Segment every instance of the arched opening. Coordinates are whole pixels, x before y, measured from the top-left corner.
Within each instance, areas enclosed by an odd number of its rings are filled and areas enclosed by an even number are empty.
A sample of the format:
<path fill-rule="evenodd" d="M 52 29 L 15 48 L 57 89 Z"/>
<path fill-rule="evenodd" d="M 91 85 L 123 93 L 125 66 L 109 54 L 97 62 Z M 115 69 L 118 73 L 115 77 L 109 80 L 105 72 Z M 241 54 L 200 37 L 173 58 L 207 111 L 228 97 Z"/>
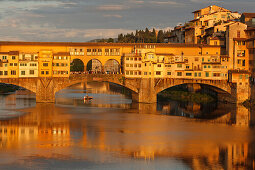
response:
<path fill-rule="evenodd" d="M 104 66 L 104 72 L 108 74 L 116 74 L 120 73 L 120 65 L 118 61 L 114 59 L 111 59 L 107 61 Z"/>
<path fill-rule="evenodd" d="M 92 73 L 99 73 L 103 72 L 102 63 L 97 59 L 94 59 L 90 60 L 87 64 L 86 71 L 88 71 Z"/>
<path fill-rule="evenodd" d="M 78 59 L 74 59 L 71 64 L 70 67 L 70 71 L 73 72 L 84 72 L 84 64 L 82 60 Z"/>
<path fill-rule="evenodd" d="M 192 84 L 181 84 L 170 87 L 158 93 L 158 101 L 164 112 L 164 114 L 168 114 L 178 116 L 194 118 L 207 119 L 213 119 L 217 118 L 229 113 L 231 108 L 229 103 L 222 102 L 222 99 L 227 99 L 228 102 L 230 100 L 226 98 L 231 98 L 231 94 L 221 88 L 206 84 Z"/>
<path fill-rule="evenodd" d="M 79 82 L 75 82 L 74 84 L 70 84 L 70 85 L 61 90 L 56 93 L 56 103 L 59 104 L 66 104 L 71 105 L 75 104 L 77 106 L 82 106 L 105 107 L 105 108 L 112 107 L 129 108 L 131 103 L 132 103 L 132 90 L 124 86 L 110 82 L 106 81 L 83 81 Z M 87 95 L 93 99 L 88 101 L 84 100 L 84 96 L 88 96 Z"/>

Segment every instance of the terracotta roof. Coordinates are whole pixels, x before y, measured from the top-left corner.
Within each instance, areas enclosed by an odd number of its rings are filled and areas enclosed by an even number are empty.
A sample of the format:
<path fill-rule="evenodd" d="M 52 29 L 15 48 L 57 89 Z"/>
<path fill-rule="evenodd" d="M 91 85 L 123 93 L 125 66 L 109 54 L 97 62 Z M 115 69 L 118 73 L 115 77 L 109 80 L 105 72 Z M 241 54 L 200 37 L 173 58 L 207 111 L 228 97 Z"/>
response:
<path fill-rule="evenodd" d="M 237 73 L 248 74 L 252 74 L 247 70 L 229 70 L 230 73 Z"/>
<path fill-rule="evenodd" d="M 8 56 L 9 52 L 0 52 L 0 54 L 7 54 Z"/>
<path fill-rule="evenodd" d="M 221 64 L 221 62 L 202 62 L 202 64 L 210 64 L 214 65 Z"/>
<path fill-rule="evenodd" d="M 255 27 L 246 27 L 248 28 L 244 31 L 255 31 Z"/>
<path fill-rule="evenodd" d="M 231 58 L 227 55 L 221 55 L 220 58 Z"/>
<path fill-rule="evenodd" d="M 0 41 L 0 46 L 4 46 L 2 45 L 8 46 L 15 45 L 34 46 L 39 46 L 37 45 L 44 46 L 66 46 L 70 47 L 75 46 L 113 46 L 120 46 L 118 47 L 128 46 L 132 47 L 135 45 L 154 45 L 158 47 L 220 47 L 218 46 L 206 45 L 183 43 L 91 43 L 85 42 L 87 43 L 77 42 L 18 42 L 4 41 Z"/>
<path fill-rule="evenodd" d="M 13 55 L 19 55 L 19 52 L 17 51 L 11 51 L 9 52 L 0 52 L 0 54 Z"/>
<path fill-rule="evenodd" d="M 9 55 L 19 55 L 19 51 L 11 51 L 10 50 Z"/>
<path fill-rule="evenodd" d="M 233 38 L 234 41 L 243 41 L 247 40 L 247 38 Z"/>
<path fill-rule="evenodd" d="M 246 39 L 246 41 L 251 41 L 255 40 L 255 36 L 254 38 Z"/>
<path fill-rule="evenodd" d="M 193 29 L 195 28 L 191 26 L 192 27 L 187 27 L 185 28 L 186 30 Z"/>
<path fill-rule="evenodd" d="M 176 56 L 172 53 L 156 53 L 156 55 L 160 55 L 169 56 Z"/>
<path fill-rule="evenodd" d="M 70 53 L 68 52 L 57 52 L 59 53 L 55 53 L 52 55 L 59 56 L 70 56 Z"/>
<path fill-rule="evenodd" d="M 217 37 L 212 37 L 209 39 L 214 40 L 219 40 L 221 38 Z"/>
<path fill-rule="evenodd" d="M 198 20 L 200 19 L 194 19 L 188 22 L 193 22 Z"/>
<path fill-rule="evenodd" d="M 250 18 L 254 18 L 255 17 L 255 13 L 244 13 L 241 15 L 245 15 L 243 16 Z"/>

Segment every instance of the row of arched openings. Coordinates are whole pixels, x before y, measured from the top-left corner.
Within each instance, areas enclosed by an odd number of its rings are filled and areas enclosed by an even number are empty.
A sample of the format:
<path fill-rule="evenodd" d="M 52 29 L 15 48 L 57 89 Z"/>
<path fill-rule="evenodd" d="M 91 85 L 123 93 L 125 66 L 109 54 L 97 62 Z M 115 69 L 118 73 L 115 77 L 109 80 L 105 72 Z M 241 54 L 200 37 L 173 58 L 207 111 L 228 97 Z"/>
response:
<path fill-rule="evenodd" d="M 90 60 L 86 65 L 84 64 L 82 60 L 78 59 L 74 59 L 71 64 L 71 72 L 82 72 L 86 71 L 96 73 L 115 73 L 120 73 L 121 68 L 119 62 L 113 59 L 108 60 L 105 64 L 106 65 L 102 65 L 102 64 L 99 60 L 95 59 Z"/>

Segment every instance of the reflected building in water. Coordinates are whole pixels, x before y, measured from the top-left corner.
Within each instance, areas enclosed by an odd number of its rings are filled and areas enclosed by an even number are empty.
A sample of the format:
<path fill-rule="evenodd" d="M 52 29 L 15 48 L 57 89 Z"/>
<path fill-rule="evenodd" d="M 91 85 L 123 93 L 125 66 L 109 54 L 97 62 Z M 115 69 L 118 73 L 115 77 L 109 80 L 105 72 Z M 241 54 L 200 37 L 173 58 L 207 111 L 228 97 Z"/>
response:
<path fill-rule="evenodd" d="M 191 168 L 196 169 L 254 169 L 255 151 L 255 141 L 253 137 L 254 114 L 253 109 L 249 110 L 242 106 L 238 105 L 228 105 L 220 103 L 207 105 L 201 104 L 178 102 L 171 101 L 166 103 L 150 104 L 129 103 L 128 97 L 124 95 L 120 96 L 121 90 L 112 91 L 112 86 L 107 83 L 96 87 L 95 89 L 93 84 L 81 84 L 76 86 L 68 92 L 62 91 L 57 100 L 57 105 L 51 104 L 38 104 L 33 108 L 22 109 L 22 111 L 27 113 L 16 118 L 0 120 L 0 150 L 10 153 L 20 152 L 26 156 L 35 155 L 40 158 L 68 159 L 71 157 L 75 159 L 94 159 L 93 157 L 89 157 L 89 153 L 96 150 L 102 153 L 112 153 L 133 159 L 150 161 L 162 158 L 170 158 L 180 160 Z M 94 100 L 87 105 L 82 99 L 84 94 L 95 95 L 102 92 L 107 93 L 100 96 L 100 100 Z M 18 108 L 20 102 L 18 98 L 12 96 L 8 96 L 5 101 Z M 108 157 L 98 154 L 96 159 L 100 162 L 108 161 Z M 112 98 L 119 96 L 109 102 L 109 94 Z M 25 100 L 31 103 L 27 105 L 33 105 L 32 100 Z M 74 95 L 67 97 L 63 94 Z M 128 100 L 124 102 L 120 100 Z"/>
<path fill-rule="evenodd" d="M 253 168 L 255 152 L 254 148 L 255 142 L 249 137 L 252 135 L 247 126 L 244 130 L 227 125 L 215 126 L 214 122 L 218 123 L 223 122 L 228 124 L 236 122 L 236 126 L 243 125 L 250 122 L 249 117 L 243 108 L 237 110 L 236 116 L 226 116 L 233 113 L 228 113 L 214 120 L 210 120 L 206 123 L 197 123 L 193 121 L 186 121 L 194 119 L 179 117 L 167 117 L 158 115 L 158 111 L 153 114 L 144 114 L 151 113 L 152 109 L 155 109 L 155 105 L 140 105 L 137 109 L 137 114 L 118 114 L 112 120 L 106 115 L 100 115 L 100 118 L 92 117 L 92 119 L 79 118 L 81 115 L 67 113 L 66 109 L 61 108 L 50 104 L 37 104 L 36 108 L 27 109 L 28 114 L 22 116 L 11 120 L 4 120 L 0 121 L 0 146 L 2 150 L 24 149 L 24 146 L 29 145 L 28 149 L 36 150 L 37 156 L 57 158 L 53 150 L 48 150 L 49 148 L 56 149 L 56 148 L 63 149 L 63 154 L 73 154 L 72 147 L 76 145 L 85 150 L 90 149 L 100 150 L 104 152 L 115 152 L 128 155 L 134 159 L 142 159 L 151 160 L 162 157 L 168 157 L 180 159 L 192 168 L 197 169 L 220 169 Z M 190 135 L 179 136 L 178 134 L 182 132 L 186 132 L 185 128 L 193 127 L 187 131 L 194 133 L 199 131 L 199 135 L 204 134 L 201 136 L 188 136 Z M 231 119 L 224 121 L 215 121 L 222 117 Z M 229 133 L 235 136 L 228 137 Z M 103 162 L 106 158 L 100 157 Z M 187 111 L 191 111 L 189 105 Z M 135 113 L 134 107 L 131 112 Z"/>

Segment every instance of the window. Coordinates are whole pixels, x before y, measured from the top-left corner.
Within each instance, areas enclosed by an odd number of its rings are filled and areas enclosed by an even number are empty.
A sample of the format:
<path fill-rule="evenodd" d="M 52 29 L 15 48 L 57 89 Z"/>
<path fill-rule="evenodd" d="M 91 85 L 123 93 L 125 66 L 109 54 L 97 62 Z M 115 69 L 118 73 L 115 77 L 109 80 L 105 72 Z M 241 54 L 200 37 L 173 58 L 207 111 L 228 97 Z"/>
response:
<path fill-rule="evenodd" d="M 141 67 L 141 64 L 138 64 L 138 67 Z"/>
<path fill-rule="evenodd" d="M 49 73 L 49 71 L 46 71 L 46 75 L 50 74 Z"/>
<path fill-rule="evenodd" d="M 158 64 L 157 67 L 161 67 L 161 64 Z"/>
<path fill-rule="evenodd" d="M 129 67 L 129 64 L 126 64 L 126 67 Z"/>
<path fill-rule="evenodd" d="M 182 72 L 177 72 L 177 76 L 182 76 Z"/>
<path fill-rule="evenodd" d="M 8 71 L 4 71 L 4 75 L 8 75 Z"/>
<path fill-rule="evenodd" d="M 192 73 L 186 73 L 186 76 L 192 76 Z"/>
<path fill-rule="evenodd" d="M 126 75 L 129 75 L 129 71 L 126 71 Z"/>
<path fill-rule="evenodd" d="M 209 72 L 206 72 L 205 75 L 207 77 L 209 77 Z"/>
<path fill-rule="evenodd" d="M 195 72 L 194 76 L 197 77 L 197 73 Z"/>
<path fill-rule="evenodd" d="M 45 67 L 48 67 L 48 63 L 43 63 L 44 68 Z"/>
<path fill-rule="evenodd" d="M 240 38 L 240 30 L 238 30 L 237 33 L 237 38 Z"/>
<path fill-rule="evenodd" d="M 44 71 L 41 71 L 41 74 L 44 75 Z"/>
<path fill-rule="evenodd" d="M 167 72 L 167 75 L 171 75 L 171 72 Z"/>
<path fill-rule="evenodd" d="M 12 60 L 15 60 L 17 58 L 14 56 L 12 56 Z"/>
<path fill-rule="evenodd" d="M 182 68 L 182 64 L 177 64 L 177 68 Z"/>
<path fill-rule="evenodd" d="M 21 75 L 25 75 L 25 71 L 21 71 Z"/>
<path fill-rule="evenodd" d="M 160 71 L 156 71 L 156 75 L 161 75 L 161 72 Z"/>
<path fill-rule="evenodd" d="M 30 75 L 34 75 L 34 70 L 31 70 L 29 71 Z"/>
<path fill-rule="evenodd" d="M 245 56 L 245 50 L 237 50 L 237 56 L 241 56 L 239 57 Z"/>
<path fill-rule="evenodd" d="M 91 49 L 87 49 L 87 55 L 90 56 L 91 54 Z"/>
<path fill-rule="evenodd" d="M 213 73 L 213 77 L 220 77 L 220 73 Z"/>
<path fill-rule="evenodd" d="M 16 75 L 16 71 L 15 70 L 11 70 L 11 75 Z"/>
<path fill-rule="evenodd" d="M 126 60 L 129 60 L 129 57 L 127 57 Z"/>
<path fill-rule="evenodd" d="M 204 64 L 204 68 L 207 68 L 206 64 L 205 66 Z"/>
<path fill-rule="evenodd" d="M 144 72 L 144 75 L 147 75 L 147 72 Z"/>
<path fill-rule="evenodd" d="M 245 79 L 249 79 L 249 75 L 245 75 Z"/>
<path fill-rule="evenodd" d="M 239 75 L 239 79 L 242 79 L 244 77 L 241 75 Z"/>
<path fill-rule="evenodd" d="M 3 75 L 3 71 L 0 71 L 0 75 Z"/>

